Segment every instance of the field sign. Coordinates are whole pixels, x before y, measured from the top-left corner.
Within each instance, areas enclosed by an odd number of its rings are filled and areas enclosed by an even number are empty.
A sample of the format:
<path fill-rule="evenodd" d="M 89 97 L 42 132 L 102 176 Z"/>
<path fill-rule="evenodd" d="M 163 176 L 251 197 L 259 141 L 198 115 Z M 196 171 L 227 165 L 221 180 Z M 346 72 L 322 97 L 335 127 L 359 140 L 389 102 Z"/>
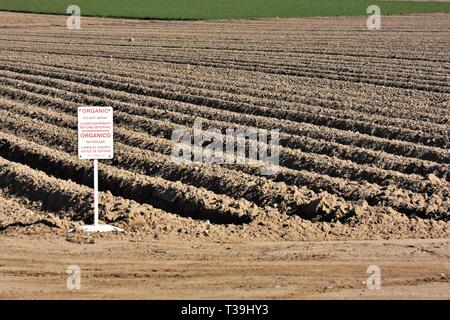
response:
<path fill-rule="evenodd" d="M 78 107 L 78 155 L 80 159 L 113 159 L 113 111 L 112 107 Z"/>
<path fill-rule="evenodd" d="M 78 107 L 78 155 L 80 159 L 93 159 L 94 197 L 94 225 L 83 225 L 80 229 L 86 232 L 99 232 L 122 231 L 122 229 L 112 226 L 104 224 L 99 224 L 99 198 L 98 175 L 98 159 L 113 159 L 113 111 L 112 107 Z"/>

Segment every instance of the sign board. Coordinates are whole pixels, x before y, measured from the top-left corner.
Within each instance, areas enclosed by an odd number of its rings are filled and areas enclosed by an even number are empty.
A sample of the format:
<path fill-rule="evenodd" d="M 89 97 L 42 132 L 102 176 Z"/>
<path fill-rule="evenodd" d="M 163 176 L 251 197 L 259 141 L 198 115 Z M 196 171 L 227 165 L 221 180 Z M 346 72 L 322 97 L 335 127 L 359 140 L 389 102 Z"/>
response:
<path fill-rule="evenodd" d="M 78 107 L 78 155 L 80 159 L 113 159 L 113 111 L 112 107 Z"/>
<path fill-rule="evenodd" d="M 113 226 L 99 223 L 99 212 L 98 159 L 113 159 L 113 111 L 112 107 L 78 107 L 78 155 L 80 159 L 93 159 L 94 196 L 94 225 L 83 225 L 80 229 L 86 232 L 108 232 L 115 231 L 120 232 L 124 230 Z"/>

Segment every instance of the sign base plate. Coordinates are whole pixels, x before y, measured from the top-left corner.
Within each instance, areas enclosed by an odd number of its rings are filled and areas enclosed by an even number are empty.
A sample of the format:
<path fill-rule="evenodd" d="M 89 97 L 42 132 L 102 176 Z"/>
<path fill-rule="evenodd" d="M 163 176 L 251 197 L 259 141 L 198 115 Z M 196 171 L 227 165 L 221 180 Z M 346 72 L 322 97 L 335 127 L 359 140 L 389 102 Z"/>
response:
<path fill-rule="evenodd" d="M 107 232 L 123 232 L 124 230 L 120 228 L 113 226 L 105 224 L 99 224 L 97 225 L 86 225 L 79 227 L 80 230 L 86 232 L 102 232 L 100 233 Z"/>

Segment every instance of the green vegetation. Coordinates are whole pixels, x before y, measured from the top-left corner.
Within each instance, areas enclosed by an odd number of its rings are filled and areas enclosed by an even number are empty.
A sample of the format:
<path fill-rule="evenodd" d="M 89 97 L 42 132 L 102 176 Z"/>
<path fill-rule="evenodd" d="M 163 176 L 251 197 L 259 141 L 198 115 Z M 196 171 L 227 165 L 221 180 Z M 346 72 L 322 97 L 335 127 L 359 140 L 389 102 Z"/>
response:
<path fill-rule="evenodd" d="M 102 16 L 140 18 L 169 19 L 210 19 L 233 18 L 282 17 L 327 16 L 343 16 L 366 15 L 366 8 L 372 4 L 380 5 L 382 15 L 393 14 L 450 12 L 450 2 L 385 1 L 362 0 L 0 0 L 0 10 L 61 14 L 65 14 L 67 6 L 74 4 L 80 6 L 83 16 Z"/>

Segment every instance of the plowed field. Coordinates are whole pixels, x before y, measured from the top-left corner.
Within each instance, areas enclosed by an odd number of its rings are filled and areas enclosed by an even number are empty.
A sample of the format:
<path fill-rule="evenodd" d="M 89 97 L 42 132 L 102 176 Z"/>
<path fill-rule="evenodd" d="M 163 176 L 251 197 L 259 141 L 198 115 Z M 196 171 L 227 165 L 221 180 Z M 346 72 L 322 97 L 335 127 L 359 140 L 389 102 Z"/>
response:
<path fill-rule="evenodd" d="M 100 164 L 101 220 L 125 228 L 125 235 L 163 239 L 262 240 L 346 240 L 448 237 L 450 209 L 450 85 L 450 15 L 443 14 L 383 17 L 383 28 L 375 32 L 366 30 L 365 17 L 254 20 L 244 21 L 145 21 L 91 18 L 82 18 L 82 30 L 67 30 L 64 17 L 8 13 L 0 13 L 0 198 L 0 233 L 66 233 L 68 229 L 92 221 L 92 163 L 77 158 L 77 107 L 85 105 L 113 106 L 115 114 L 115 158 Z M 201 120 L 204 127 L 218 130 L 255 128 L 280 130 L 280 170 L 272 176 L 262 176 L 258 166 L 250 163 L 217 165 L 197 163 L 180 165 L 172 161 L 171 152 L 176 143 L 170 138 L 175 129 L 192 130 L 195 120 Z"/>

